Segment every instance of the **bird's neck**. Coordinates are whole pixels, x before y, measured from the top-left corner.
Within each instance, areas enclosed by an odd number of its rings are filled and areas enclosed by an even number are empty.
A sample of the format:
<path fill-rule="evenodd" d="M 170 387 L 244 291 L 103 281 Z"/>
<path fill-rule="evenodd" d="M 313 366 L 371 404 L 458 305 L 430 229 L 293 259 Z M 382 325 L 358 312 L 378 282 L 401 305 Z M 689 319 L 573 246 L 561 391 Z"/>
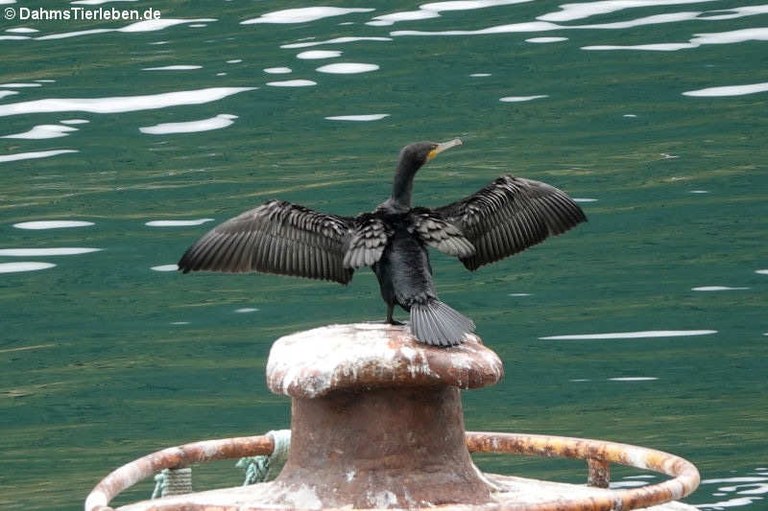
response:
<path fill-rule="evenodd" d="M 416 173 L 420 166 L 409 165 L 405 164 L 401 161 L 396 171 L 394 179 L 391 198 L 386 202 L 398 209 L 406 211 L 411 209 L 413 181 Z"/>

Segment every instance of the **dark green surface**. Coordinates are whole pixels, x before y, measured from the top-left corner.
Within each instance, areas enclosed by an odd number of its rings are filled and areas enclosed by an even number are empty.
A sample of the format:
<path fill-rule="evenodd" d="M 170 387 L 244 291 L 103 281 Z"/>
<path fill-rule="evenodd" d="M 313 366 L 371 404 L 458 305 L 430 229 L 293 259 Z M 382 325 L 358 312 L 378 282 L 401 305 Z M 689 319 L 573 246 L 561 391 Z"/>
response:
<path fill-rule="evenodd" d="M 42 112 L 0 116 L 0 137 L 68 119 L 87 119 L 66 137 L 37 140 L 0 138 L 0 155 L 68 149 L 77 153 L 0 163 L 0 248 L 93 247 L 103 251 L 71 256 L 0 257 L 0 262 L 41 261 L 58 265 L 43 271 L 0 274 L 0 509 L 76 510 L 94 484 L 116 466 L 159 448 L 200 439 L 260 433 L 289 425 L 289 401 L 266 390 L 263 373 L 270 342 L 283 334 L 332 323 L 383 319 L 384 308 L 371 272 L 360 272 L 349 287 L 266 275 L 179 275 L 150 268 L 174 263 L 186 247 L 211 226 L 148 227 L 150 220 L 225 219 L 274 196 L 342 215 L 369 209 L 386 197 L 398 148 L 413 140 L 463 138 L 466 144 L 437 158 L 416 178 L 415 201 L 428 206 L 456 200 L 505 172 L 547 181 L 581 199 L 591 222 L 528 252 L 471 274 L 450 257 L 433 256 L 440 298 L 474 319 L 481 337 L 504 359 L 507 375 L 500 385 L 464 395 L 468 429 L 546 433 L 616 440 L 671 451 L 696 462 L 706 482 L 689 501 L 711 510 L 717 502 L 750 511 L 763 509 L 768 476 L 767 291 L 768 287 L 766 237 L 768 186 L 765 118 L 768 93 L 721 97 L 684 97 L 687 90 L 768 82 L 766 41 L 713 44 L 667 52 L 583 50 L 584 46 L 689 42 L 695 35 L 764 27 L 768 13 L 719 19 L 713 10 L 762 5 L 758 2 L 720 1 L 636 8 L 561 23 L 568 27 L 613 23 L 668 13 L 705 12 L 695 19 L 622 28 L 590 28 L 459 36 L 406 36 L 396 31 L 471 30 L 525 22 L 558 10 L 559 2 L 546 1 L 442 12 L 440 17 L 385 26 L 366 25 L 374 16 L 417 9 L 408 2 L 353 3 L 377 10 L 292 24 L 239 24 L 267 12 L 308 5 L 295 2 L 163 2 L 105 3 L 104 7 L 160 9 L 163 19 L 216 19 L 191 28 L 189 22 L 160 30 L 108 32 L 41 41 L 34 37 L 127 25 L 113 22 L 0 21 L 0 84 L 53 80 L 38 87 L 1 87 L 19 94 L 0 98 L 0 106 L 49 98 L 106 98 L 225 87 L 258 87 L 208 103 L 120 113 Z M 484 469 L 579 482 L 585 474 L 580 464 L 481 458 Z M 600 340 L 541 340 L 548 336 L 648 330 L 717 330 L 706 336 Z M 140 133 L 139 127 L 207 119 L 222 114 L 238 115 L 228 128 L 198 133 L 155 135 Z M 92 221 L 93 227 L 22 231 L 13 223 L 57 219 Z M 239 484 L 240 471 L 225 463 L 204 471 L 200 484 Z M 375 63 L 379 71 L 346 75 L 318 73 L 315 68 L 333 62 Z M 390 37 L 390 41 L 360 41 L 295 49 L 280 45 L 345 36 Z M 343 51 L 335 60 L 298 60 L 297 52 L 322 49 Z M 324 117 L 382 113 L 390 116 L 374 122 L 329 121 Z M 265 83 L 291 79 L 313 79 L 314 87 L 276 88 Z M 500 97 L 542 95 L 549 97 L 518 103 L 499 102 Z M 168 65 L 199 65 L 201 70 L 143 71 Z M 146 482 L 122 502 L 147 497 L 152 488 Z M 534 45 L 525 38 L 563 36 L 566 41 Z M 747 288 L 712 292 L 692 291 L 701 285 Z M 292 67 L 290 75 L 264 74 L 263 68 Z M 5 31 L 20 26 L 40 30 L 31 34 Z M 611 381 L 623 377 L 653 377 L 646 381 Z"/>

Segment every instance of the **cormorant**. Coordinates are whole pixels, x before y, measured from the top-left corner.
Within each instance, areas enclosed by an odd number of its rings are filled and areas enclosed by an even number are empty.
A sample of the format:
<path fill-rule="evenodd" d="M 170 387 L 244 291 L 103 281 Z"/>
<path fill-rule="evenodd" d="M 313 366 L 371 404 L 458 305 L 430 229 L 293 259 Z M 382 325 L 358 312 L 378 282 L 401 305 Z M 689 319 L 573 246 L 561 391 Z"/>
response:
<path fill-rule="evenodd" d="M 459 138 L 444 143 L 422 142 L 411 144 L 401 149 L 391 196 L 371 212 L 349 217 L 326 214 L 284 201 L 273 200 L 222 223 L 196 241 L 181 257 L 178 266 L 184 273 L 201 270 L 228 272 L 264 272 L 349 283 L 356 269 L 370 265 L 378 279 L 382 297 L 387 307 L 386 322 L 397 324 L 392 315 L 396 304 L 410 312 L 412 334 L 421 342 L 431 345 L 448 346 L 458 345 L 476 327 L 470 319 L 438 300 L 434 285 L 427 247 L 455 256 L 470 270 L 509 256 L 541 242 L 549 236 L 560 234 L 585 221 L 586 216 L 577 204 L 563 192 L 545 183 L 508 175 L 502 176 L 468 197 L 438 208 L 411 207 L 413 177 L 422 166 L 444 150 L 462 144 Z"/>

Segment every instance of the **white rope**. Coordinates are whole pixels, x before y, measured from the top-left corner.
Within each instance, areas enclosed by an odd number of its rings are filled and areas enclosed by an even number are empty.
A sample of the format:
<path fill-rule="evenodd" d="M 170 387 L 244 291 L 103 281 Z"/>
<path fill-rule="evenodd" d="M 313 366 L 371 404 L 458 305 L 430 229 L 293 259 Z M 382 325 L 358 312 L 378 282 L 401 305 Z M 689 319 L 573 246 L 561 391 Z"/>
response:
<path fill-rule="evenodd" d="M 192 492 L 192 471 L 191 467 L 176 469 L 163 469 L 160 473 L 156 474 L 154 479 L 156 484 L 152 494 L 151 499 L 174 495 L 182 495 Z"/>

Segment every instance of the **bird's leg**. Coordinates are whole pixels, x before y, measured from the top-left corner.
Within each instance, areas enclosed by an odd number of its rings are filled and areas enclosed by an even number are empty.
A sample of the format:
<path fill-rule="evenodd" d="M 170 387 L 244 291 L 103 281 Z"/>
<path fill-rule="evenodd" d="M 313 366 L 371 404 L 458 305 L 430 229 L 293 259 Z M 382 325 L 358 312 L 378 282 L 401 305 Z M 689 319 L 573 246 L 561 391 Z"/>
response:
<path fill-rule="evenodd" d="M 394 303 L 388 303 L 387 306 L 387 312 L 386 323 L 392 325 L 403 325 L 403 323 L 396 320 L 395 321 L 393 317 L 394 307 Z"/>

